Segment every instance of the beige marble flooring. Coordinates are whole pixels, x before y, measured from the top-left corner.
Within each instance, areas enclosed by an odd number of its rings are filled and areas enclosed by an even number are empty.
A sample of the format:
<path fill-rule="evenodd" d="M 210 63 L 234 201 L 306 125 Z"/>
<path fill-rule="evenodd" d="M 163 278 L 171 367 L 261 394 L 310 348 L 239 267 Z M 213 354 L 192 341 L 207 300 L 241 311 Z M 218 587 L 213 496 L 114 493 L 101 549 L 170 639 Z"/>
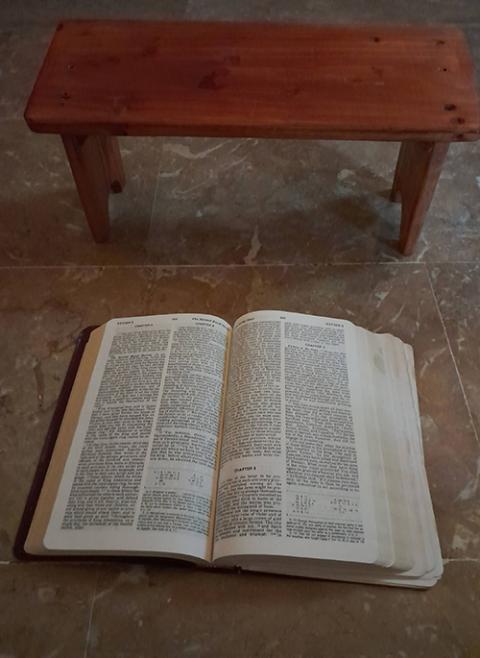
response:
<path fill-rule="evenodd" d="M 0 5 L 0 657 L 70 657 L 251 656 L 480 657 L 480 146 L 472 143 L 452 146 L 425 227 L 412 258 L 401 258 L 396 249 L 400 210 L 387 200 L 398 148 L 397 144 L 198 139 L 129 139 L 120 141 L 128 180 L 124 193 L 112 198 L 112 235 L 109 244 L 97 245 L 91 241 L 58 137 L 31 134 L 22 121 L 23 106 L 57 19 L 73 16 L 253 20 L 454 22 L 464 27 L 480 64 L 480 6 L 477 1 L 365 2 L 322 0 L 279 1 L 183 0 L 120 2 L 27 1 Z M 97 563 L 17 563 L 11 546 L 76 334 L 85 326 L 120 315 L 196 311 L 215 313 L 231 321 L 248 310 L 272 308 L 343 317 L 374 331 L 390 331 L 414 346 L 427 468 L 445 563 L 445 576 L 434 589 L 424 592 L 265 576 L 204 573 L 179 566 Z"/>

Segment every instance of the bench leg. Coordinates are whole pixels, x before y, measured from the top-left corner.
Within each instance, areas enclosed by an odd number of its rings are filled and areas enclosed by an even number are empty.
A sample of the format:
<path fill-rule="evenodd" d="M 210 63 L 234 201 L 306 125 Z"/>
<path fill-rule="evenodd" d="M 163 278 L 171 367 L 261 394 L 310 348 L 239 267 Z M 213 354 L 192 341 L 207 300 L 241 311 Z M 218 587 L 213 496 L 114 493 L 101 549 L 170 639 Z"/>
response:
<path fill-rule="evenodd" d="M 110 189 L 113 193 L 121 193 L 125 185 L 125 176 L 122 163 L 118 140 L 115 136 L 100 136 L 107 164 L 107 168 L 109 177 Z"/>
<path fill-rule="evenodd" d="M 103 242 L 108 239 L 109 225 L 108 200 L 110 189 L 115 186 L 117 191 L 121 190 L 123 182 L 123 172 L 118 170 L 119 155 L 109 138 L 104 136 L 86 136 L 64 135 L 62 137 L 65 149 L 76 184 L 79 196 L 84 209 L 89 226 L 96 242 Z"/>
<path fill-rule="evenodd" d="M 405 255 L 410 255 L 413 250 L 434 192 L 448 148 L 449 144 L 442 142 L 403 142 L 400 149 L 391 195 L 391 201 L 402 201 L 402 215 L 400 233 L 400 251 Z"/>

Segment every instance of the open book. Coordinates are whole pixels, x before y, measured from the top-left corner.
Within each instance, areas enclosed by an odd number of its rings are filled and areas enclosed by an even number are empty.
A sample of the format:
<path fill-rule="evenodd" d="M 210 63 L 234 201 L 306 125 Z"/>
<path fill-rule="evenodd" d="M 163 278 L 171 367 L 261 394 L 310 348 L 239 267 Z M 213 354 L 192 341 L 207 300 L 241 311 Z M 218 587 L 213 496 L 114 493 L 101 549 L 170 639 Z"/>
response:
<path fill-rule="evenodd" d="M 200 564 L 311 577 L 419 587 L 432 586 L 442 573 L 442 561 L 424 465 L 412 348 L 391 335 L 378 335 L 341 320 L 275 311 L 258 311 L 240 317 L 232 327 L 218 316 L 181 314 L 115 319 L 93 331 L 84 351 L 25 544 L 25 552 L 36 555 L 149 555 L 183 559 Z"/>

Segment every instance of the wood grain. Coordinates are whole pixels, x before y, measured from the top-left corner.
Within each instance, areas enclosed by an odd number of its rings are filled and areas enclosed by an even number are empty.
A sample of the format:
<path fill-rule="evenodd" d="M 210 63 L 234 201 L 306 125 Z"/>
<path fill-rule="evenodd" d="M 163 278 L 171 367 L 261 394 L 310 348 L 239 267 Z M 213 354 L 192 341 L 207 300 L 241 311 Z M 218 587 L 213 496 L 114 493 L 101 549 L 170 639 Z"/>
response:
<path fill-rule="evenodd" d="M 124 189 L 126 181 L 122 162 L 120 150 L 117 138 L 112 136 L 102 135 L 101 138 L 101 143 L 105 157 L 109 182 L 111 192 L 116 193 L 120 193 Z"/>
<path fill-rule="evenodd" d="M 478 139 L 480 130 L 479 107 L 470 55 L 462 31 L 449 26 L 327 26 L 230 23 L 95 21 L 72 21 L 59 24 L 24 115 L 34 131 L 68 134 L 153 135 L 308 138 L 457 141 Z"/>
<path fill-rule="evenodd" d="M 400 251 L 407 256 L 412 253 L 433 195 L 449 145 L 445 143 L 417 142 L 409 142 L 401 145 L 392 194 L 397 201 L 399 196 L 402 204 L 402 214 L 400 234 Z"/>
<path fill-rule="evenodd" d="M 89 226 L 96 242 L 104 242 L 108 239 L 109 229 L 109 221 L 108 200 L 110 188 L 110 178 L 104 148 L 101 137 L 97 136 L 81 136 L 63 135 L 62 138 L 67 155 Z"/>

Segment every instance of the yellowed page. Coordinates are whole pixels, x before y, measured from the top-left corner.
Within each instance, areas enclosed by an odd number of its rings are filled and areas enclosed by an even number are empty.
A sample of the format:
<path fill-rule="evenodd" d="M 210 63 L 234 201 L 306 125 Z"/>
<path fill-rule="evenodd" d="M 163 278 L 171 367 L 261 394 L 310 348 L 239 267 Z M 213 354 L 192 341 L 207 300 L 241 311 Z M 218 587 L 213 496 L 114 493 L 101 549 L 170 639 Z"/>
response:
<path fill-rule="evenodd" d="M 234 325 L 218 491 L 214 559 L 248 554 L 280 555 L 371 563 L 388 564 L 389 556 L 384 556 L 378 542 L 372 481 L 373 475 L 367 443 L 368 422 L 360 393 L 363 385 L 355 338 L 356 330 L 352 322 L 277 311 L 259 311 L 242 316 Z"/>
<path fill-rule="evenodd" d="M 44 538 L 44 546 L 49 550 L 73 553 L 159 553 L 209 561 L 211 556 L 212 509 L 216 483 L 216 455 L 220 437 L 225 365 L 231 328 L 226 322 L 213 316 L 177 314 L 172 315 L 117 319 L 107 323 L 89 386 L 78 421 L 58 492 Z"/>
<path fill-rule="evenodd" d="M 65 465 L 85 396 L 95 364 L 105 327 L 101 326 L 91 333 L 83 354 L 66 408 L 54 449 L 30 528 L 25 545 L 26 552 L 39 555 L 46 552 L 43 545 L 43 540 Z"/>

